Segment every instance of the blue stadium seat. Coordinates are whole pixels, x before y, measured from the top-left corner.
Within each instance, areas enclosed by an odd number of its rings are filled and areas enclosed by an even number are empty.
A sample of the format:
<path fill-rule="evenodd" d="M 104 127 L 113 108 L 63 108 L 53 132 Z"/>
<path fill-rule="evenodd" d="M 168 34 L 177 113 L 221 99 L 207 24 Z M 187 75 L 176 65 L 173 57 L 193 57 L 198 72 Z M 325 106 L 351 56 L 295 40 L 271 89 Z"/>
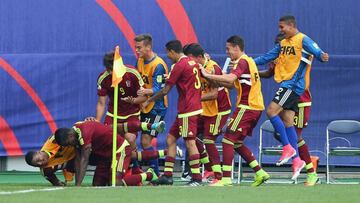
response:
<path fill-rule="evenodd" d="M 360 122 L 355 120 L 334 120 L 327 125 L 326 132 L 326 181 L 328 185 L 330 182 L 330 174 L 336 172 L 330 172 L 330 165 L 329 160 L 331 156 L 360 156 L 360 146 L 352 146 L 351 142 L 351 138 L 355 135 L 359 136 L 360 130 Z M 334 142 L 330 147 L 330 141 L 335 142 L 336 140 L 345 141 L 347 146 L 334 146 Z M 335 144 L 339 145 L 339 142 Z M 335 184 L 335 181 L 331 182 Z"/>

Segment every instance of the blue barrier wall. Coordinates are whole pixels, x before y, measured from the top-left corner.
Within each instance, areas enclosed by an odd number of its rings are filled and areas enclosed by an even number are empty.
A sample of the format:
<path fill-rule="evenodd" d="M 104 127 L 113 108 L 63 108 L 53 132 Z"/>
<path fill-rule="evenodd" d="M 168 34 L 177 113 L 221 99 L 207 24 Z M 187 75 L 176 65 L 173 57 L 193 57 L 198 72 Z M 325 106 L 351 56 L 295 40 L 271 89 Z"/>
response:
<path fill-rule="evenodd" d="M 97 99 L 96 90 L 96 78 L 102 70 L 102 55 L 119 44 L 125 63 L 134 64 L 135 60 L 131 44 L 126 37 L 128 33 L 152 33 L 154 40 L 154 50 L 161 56 L 165 57 L 164 44 L 168 41 L 177 37 L 190 35 L 186 29 L 182 35 L 175 30 L 172 23 L 176 23 L 165 15 L 161 6 L 165 1 L 157 0 L 112 1 L 106 0 L 62 0 L 48 1 L 2 0 L 0 4 L 0 131 L 0 156 L 9 156 L 23 154 L 29 150 L 38 149 L 56 127 L 71 126 L 72 123 L 94 114 Z M 285 0 L 269 1 L 254 0 L 250 1 L 228 0 L 224 1 L 188 0 L 179 2 L 191 22 L 198 40 L 212 57 L 222 65 L 225 59 L 225 41 L 230 35 L 237 34 L 245 38 L 246 54 L 255 57 L 272 48 L 274 37 L 278 31 L 277 24 L 279 17 L 285 14 L 296 15 L 299 29 L 317 42 L 322 49 L 330 54 L 330 63 L 324 64 L 317 62 L 313 64 L 311 87 L 313 98 L 313 105 L 309 127 L 303 131 L 311 149 L 324 161 L 326 125 L 333 119 L 353 119 L 360 120 L 360 98 L 359 93 L 360 83 L 358 79 L 360 75 L 360 14 L 357 10 L 360 4 L 357 0 L 350 0 L 339 3 L 323 0 L 313 1 L 307 0 L 290 2 Z M 263 80 L 263 92 L 266 105 L 271 100 L 277 86 L 272 80 Z M 170 104 L 166 120 L 170 125 L 176 114 L 177 95 L 174 88 L 170 94 Z M 111 16 L 118 11 L 122 13 L 132 30 L 121 29 Z M 254 136 L 246 141 L 257 155 L 259 140 L 259 124 L 254 132 Z M 359 158 L 341 159 L 344 164 L 359 165 Z M 165 135 L 159 135 L 159 148 L 165 147 Z M 108 11 L 102 5 L 111 3 L 114 10 Z M 178 1 L 166 1 L 171 5 Z M 352 143 L 360 143 L 359 138 Z M 264 114 L 260 122 L 266 119 Z M 272 162 L 268 157 L 265 161 Z M 176 9 L 171 6 L 167 9 Z"/>

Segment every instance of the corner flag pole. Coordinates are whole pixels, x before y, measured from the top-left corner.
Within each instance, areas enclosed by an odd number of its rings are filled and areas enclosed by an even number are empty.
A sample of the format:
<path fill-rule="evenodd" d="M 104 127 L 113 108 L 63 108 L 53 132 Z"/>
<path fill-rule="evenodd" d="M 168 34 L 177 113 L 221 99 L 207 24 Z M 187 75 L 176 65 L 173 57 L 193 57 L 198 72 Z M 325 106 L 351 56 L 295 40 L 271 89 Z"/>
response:
<path fill-rule="evenodd" d="M 119 46 L 116 46 L 114 54 L 114 59 L 112 77 L 112 85 L 110 86 L 114 87 L 114 105 L 113 110 L 114 108 L 113 115 L 113 136 L 112 157 L 112 162 L 111 166 L 112 170 L 112 186 L 115 187 L 116 185 L 116 173 L 117 161 L 116 157 L 117 149 L 117 127 L 118 107 L 118 85 L 121 81 L 124 74 L 125 74 L 126 70 L 124 66 L 122 58 L 120 55 L 120 50 Z"/>

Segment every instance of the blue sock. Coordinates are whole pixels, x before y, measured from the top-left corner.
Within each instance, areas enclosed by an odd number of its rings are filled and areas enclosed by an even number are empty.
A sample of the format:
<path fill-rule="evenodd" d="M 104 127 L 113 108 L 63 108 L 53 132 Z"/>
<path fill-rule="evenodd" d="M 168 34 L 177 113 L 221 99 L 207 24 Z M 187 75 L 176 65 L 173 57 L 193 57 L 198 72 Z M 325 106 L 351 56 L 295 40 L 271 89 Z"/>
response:
<path fill-rule="evenodd" d="M 153 168 L 155 173 L 158 175 L 160 174 L 159 168 L 159 164 L 158 159 L 155 159 L 148 161 L 151 168 Z M 143 150 L 154 150 L 154 148 L 152 147 L 150 147 L 145 149 Z"/>
<path fill-rule="evenodd" d="M 283 122 L 279 116 L 277 115 L 269 119 L 277 133 L 281 134 L 280 135 L 280 139 L 283 146 L 289 144 L 289 141 L 286 130 L 285 131 L 285 126 Z"/>
<path fill-rule="evenodd" d="M 294 126 L 289 126 L 291 127 L 286 128 L 286 132 L 288 136 L 288 139 L 292 147 L 296 150 L 296 155 L 292 158 L 298 157 L 299 155 L 297 143 L 297 134 Z"/>

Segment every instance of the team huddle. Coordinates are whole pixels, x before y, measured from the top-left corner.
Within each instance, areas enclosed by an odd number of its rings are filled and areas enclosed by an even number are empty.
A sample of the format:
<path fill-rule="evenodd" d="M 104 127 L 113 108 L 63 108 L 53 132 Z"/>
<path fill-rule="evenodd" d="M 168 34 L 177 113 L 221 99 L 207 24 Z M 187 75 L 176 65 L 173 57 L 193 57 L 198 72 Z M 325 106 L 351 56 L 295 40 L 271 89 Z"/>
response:
<path fill-rule="evenodd" d="M 192 178 L 186 185 L 193 186 L 201 186 L 206 181 L 209 186 L 232 186 L 231 173 L 235 150 L 255 172 L 253 186 L 259 186 L 271 177 L 259 164 L 250 149 L 245 145 L 244 140 L 251 135 L 265 108 L 261 88 L 261 78 L 273 77 L 280 86 L 273 99 L 266 109 L 266 113 L 278 135 L 283 147 L 282 155 L 276 165 L 280 166 L 292 160 L 293 180 L 297 178 L 304 167 L 307 171 L 306 186 L 314 186 L 319 179 L 311 161 L 309 150 L 301 134 L 303 128 L 307 126 L 311 104 L 311 97 L 309 89 L 311 63 L 314 58 L 326 63 L 329 59 L 328 54 L 322 51 L 314 41 L 298 30 L 294 16 L 282 16 L 279 21 L 280 33 L 277 37 L 274 48 L 267 53 L 254 59 L 245 54 L 244 40 L 236 35 L 229 37 L 226 42 L 226 52 L 231 61 L 226 70 L 222 70 L 198 43 L 190 43 L 183 46 L 179 40 L 173 40 L 166 43 L 165 47 L 167 56 L 173 63 L 170 73 L 165 62 L 153 52 L 152 37 L 148 34 L 142 34 L 135 37 L 135 48 L 138 58 L 135 68 L 126 64 L 126 72 L 118 86 L 119 90 L 118 101 L 117 125 L 118 129 L 116 158 L 117 162 L 112 164 L 112 137 L 114 89 L 111 84 L 114 56 L 113 52 L 105 54 L 103 61 L 106 70 L 99 75 L 97 83 L 98 89 L 98 99 L 95 117 L 89 117 L 69 128 L 59 128 L 46 142 L 40 151 L 31 151 L 26 154 L 26 161 L 29 165 L 40 167 L 45 177 L 55 186 L 63 186 L 75 176 L 75 185 L 81 185 L 88 165 L 96 166 L 92 186 L 104 186 L 111 185 L 111 168 L 116 167 L 116 185 L 137 186 L 148 180 L 152 185 L 172 185 L 175 160 L 178 153 L 177 140 L 182 136 L 188 153 L 188 162 Z M 165 128 L 164 118 L 168 107 L 167 95 L 174 85 L 177 89 L 178 95 L 177 116 L 166 138 L 167 148 L 163 150 L 155 150 L 152 144 L 158 133 L 164 132 Z M 222 160 L 215 144 L 217 137 L 224 133 L 222 141 Z M 235 88 L 237 95 L 236 103 L 231 104 L 228 89 Z M 165 156 L 164 174 L 160 175 L 158 159 Z M 53 172 L 62 169 L 66 182 L 61 182 Z M 141 131 L 141 152 L 136 143 L 137 133 Z M 150 166 L 147 171 L 143 172 L 139 162 L 145 162 Z M 258 65 L 269 64 L 269 70 L 258 71 Z M 200 164 L 204 164 L 205 172 L 203 177 L 200 171 Z M 100 122 L 105 114 L 104 123 Z"/>

